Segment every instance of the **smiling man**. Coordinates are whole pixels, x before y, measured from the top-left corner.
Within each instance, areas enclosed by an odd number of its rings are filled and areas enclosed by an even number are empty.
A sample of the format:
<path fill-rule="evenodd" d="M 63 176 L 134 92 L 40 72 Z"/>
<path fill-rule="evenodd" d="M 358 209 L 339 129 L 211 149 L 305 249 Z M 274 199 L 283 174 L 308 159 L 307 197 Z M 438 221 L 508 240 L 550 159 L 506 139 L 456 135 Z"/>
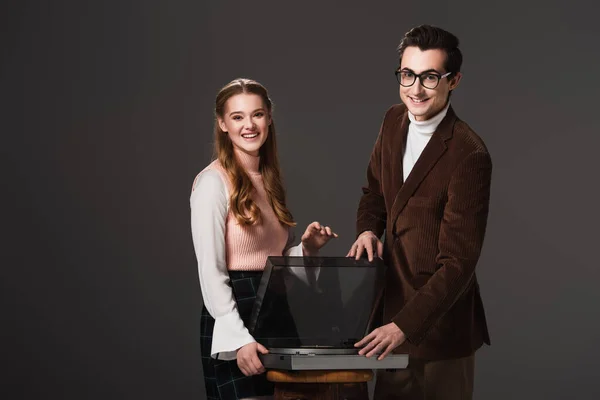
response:
<path fill-rule="evenodd" d="M 357 238 L 347 256 L 359 258 L 366 252 L 369 259 L 376 256 L 382 257 L 388 267 L 382 314 L 384 323 L 356 344 L 363 356 L 383 358 L 391 352 L 409 354 L 409 364 L 406 370 L 390 371 L 378 370 L 375 391 L 375 399 L 471 399 L 474 380 L 474 354 L 484 343 L 490 344 L 483 305 L 475 272 L 485 235 L 490 195 L 492 164 L 488 150 L 480 137 L 463 121 L 458 118 L 450 104 L 451 92 L 456 89 L 461 79 L 462 56 L 456 36 L 440 28 L 424 25 L 408 31 L 399 46 L 399 66 L 395 72 L 402 104 L 392 106 L 386 113 L 367 168 L 367 181 L 357 211 Z"/>

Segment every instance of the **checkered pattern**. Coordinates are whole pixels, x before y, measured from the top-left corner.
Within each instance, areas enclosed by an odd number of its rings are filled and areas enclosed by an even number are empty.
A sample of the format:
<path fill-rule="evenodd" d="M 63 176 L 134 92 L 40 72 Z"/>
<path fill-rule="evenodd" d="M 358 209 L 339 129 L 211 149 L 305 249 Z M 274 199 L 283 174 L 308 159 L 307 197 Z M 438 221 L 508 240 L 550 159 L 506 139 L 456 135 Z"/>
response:
<path fill-rule="evenodd" d="M 210 355 L 214 325 L 215 321 L 210 315 L 205 307 L 203 307 L 201 317 L 201 345 L 202 363 L 208 400 L 235 400 L 255 396 L 273 395 L 274 389 L 272 383 L 267 381 L 265 374 L 248 377 L 244 376 L 237 366 L 237 360 L 226 361 L 212 359 Z M 262 271 L 229 271 L 230 281 L 242 321 L 247 325 L 250 318 L 256 294 L 262 275 Z"/>

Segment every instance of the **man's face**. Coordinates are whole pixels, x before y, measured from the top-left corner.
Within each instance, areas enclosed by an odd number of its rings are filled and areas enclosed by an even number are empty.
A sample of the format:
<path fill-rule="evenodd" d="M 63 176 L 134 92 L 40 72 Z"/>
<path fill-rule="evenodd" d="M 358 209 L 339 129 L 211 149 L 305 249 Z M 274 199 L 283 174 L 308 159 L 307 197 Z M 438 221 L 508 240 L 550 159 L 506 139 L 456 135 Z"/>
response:
<path fill-rule="evenodd" d="M 445 106 L 451 90 L 457 87 L 461 77 L 460 73 L 455 74 L 451 79 L 440 77 L 448 72 L 444 67 L 446 56 L 445 50 L 433 49 L 423 51 L 415 46 L 409 46 L 404 51 L 399 69 L 401 79 L 406 82 L 410 82 L 416 75 L 423 74 L 421 77 L 426 86 L 435 88 L 425 88 L 417 76 L 413 85 L 407 87 L 400 85 L 399 90 L 401 100 L 415 117 L 416 121 L 425 121 L 439 113 Z"/>

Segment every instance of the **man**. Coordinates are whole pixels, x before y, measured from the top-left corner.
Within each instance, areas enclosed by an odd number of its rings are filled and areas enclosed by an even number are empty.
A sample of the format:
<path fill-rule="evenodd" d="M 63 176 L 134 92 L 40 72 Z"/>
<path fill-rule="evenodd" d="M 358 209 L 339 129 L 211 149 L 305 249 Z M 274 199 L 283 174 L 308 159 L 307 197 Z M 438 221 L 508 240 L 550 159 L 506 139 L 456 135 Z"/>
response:
<path fill-rule="evenodd" d="M 483 306 L 475 273 L 475 269 L 483 243 L 487 221 L 492 167 L 491 158 L 483 141 L 468 125 L 457 117 L 450 104 L 450 96 L 461 80 L 462 57 L 456 36 L 440 28 L 424 25 L 408 31 L 398 47 L 400 65 L 396 72 L 402 104 L 392 106 L 386 113 L 368 165 L 367 181 L 357 212 L 357 238 L 347 256 L 359 258 L 365 250 L 370 261 L 376 253 L 389 266 L 383 300 L 383 324 L 356 344 L 362 355 L 384 357 L 391 352 L 409 354 L 409 366 L 403 370 L 391 371 L 379 370 L 376 377 L 375 399 L 472 399 L 475 351 L 485 343 L 490 344 Z M 378 239 L 385 233 L 384 243 Z"/>

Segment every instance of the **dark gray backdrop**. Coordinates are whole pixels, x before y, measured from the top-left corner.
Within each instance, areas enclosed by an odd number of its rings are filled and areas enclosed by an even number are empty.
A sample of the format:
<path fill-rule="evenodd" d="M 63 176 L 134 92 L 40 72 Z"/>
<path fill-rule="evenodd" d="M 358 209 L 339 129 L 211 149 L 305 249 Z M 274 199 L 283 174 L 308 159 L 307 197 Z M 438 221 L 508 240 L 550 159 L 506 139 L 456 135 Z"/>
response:
<path fill-rule="evenodd" d="M 486 140 L 494 161 L 493 190 L 488 233 L 478 272 L 494 345 L 477 353 L 476 399 L 530 399 L 597 398 L 599 318 L 595 288 L 600 277 L 597 258 L 598 222 L 597 166 L 598 44 L 600 32 L 589 3 L 577 0 L 561 6 L 547 2 L 538 7 L 521 2 L 370 2 L 360 5 L 333 5 L 323 2 L 81 1 L 3 2 L 0 11 L 2 22 L 0 73 L 3 191 L 2 334 L 4 367 L 1 389 L 13 398 L 112 399 L 204 399 L 198 339 L 201 301 L 189 228 L 189 189 L 195 174 L 211 160 L 212 104 L 219 87 L 238 76 L 255 78 L 267 86 L 275 103 L 280 155 L 291 208 L 299 223 L 298 235 L 312 219 L 332 225 L 341 237 L 326 247 L 326 255 L 345 255 L 353 240 L 355 212 L 368 158 L 385 110 L 399 100 L 393 70 L 397 66 L 396 47 L 404 32 L 418 23 L 436 24 L 458 34 L 465 57 L 462 82 L 452 99 L 456 112 Z"/>

